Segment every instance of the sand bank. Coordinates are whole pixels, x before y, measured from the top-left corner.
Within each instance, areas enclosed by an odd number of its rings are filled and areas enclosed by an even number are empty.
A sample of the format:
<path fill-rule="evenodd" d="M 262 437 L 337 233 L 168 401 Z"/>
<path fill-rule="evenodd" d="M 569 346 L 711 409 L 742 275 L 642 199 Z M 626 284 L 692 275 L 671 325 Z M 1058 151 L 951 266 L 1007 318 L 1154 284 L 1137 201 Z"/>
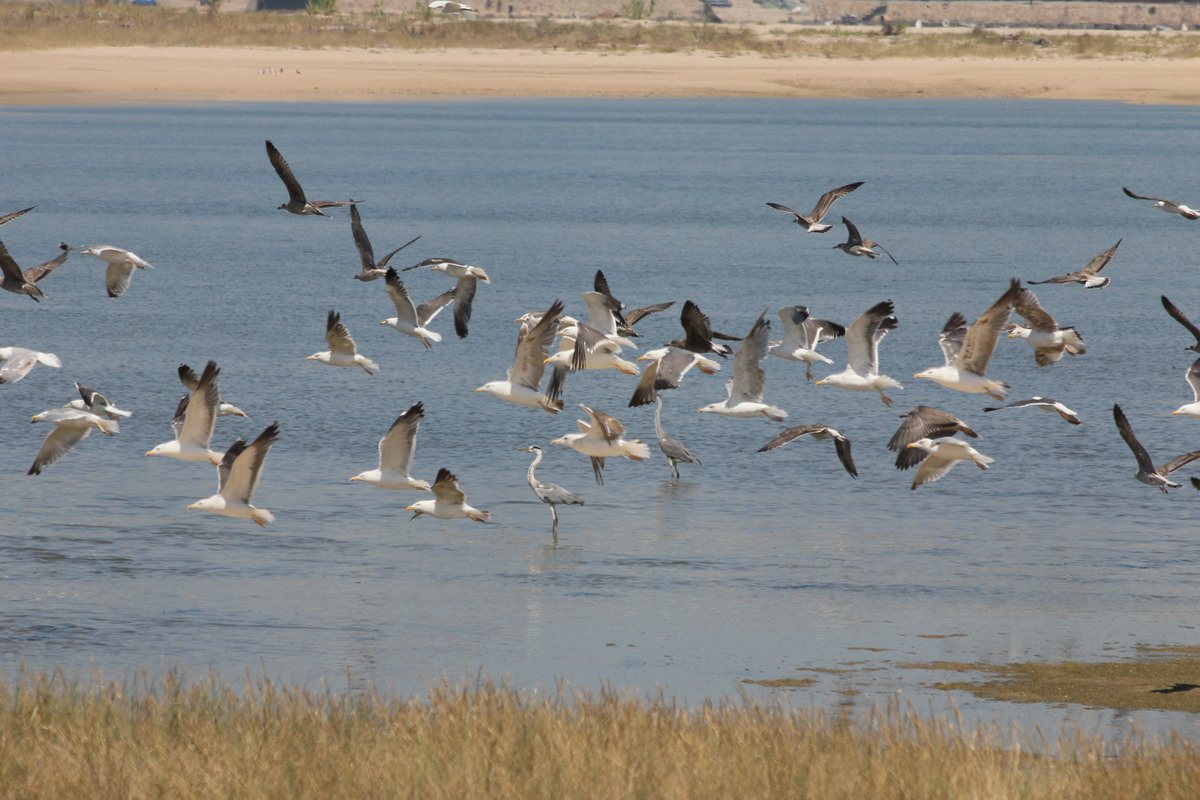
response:
<path fill-rule="evenodd" d="M 0 54 L 0 105 L 181 104 L 232 101 L 404 101 L 483 97 L 639 97 L 1024 98 L 1108 100 L 1155 104 L 1200 105 L 1200 64 L 1168 60 L 1035 58 L 1023 59 L 910 59 L 848 60 L 821 58 L 772 58 L 759 55 L 724 56 L 701 53 L 628 53 L 446 50 L 432 51 L 101 47 Z"/>

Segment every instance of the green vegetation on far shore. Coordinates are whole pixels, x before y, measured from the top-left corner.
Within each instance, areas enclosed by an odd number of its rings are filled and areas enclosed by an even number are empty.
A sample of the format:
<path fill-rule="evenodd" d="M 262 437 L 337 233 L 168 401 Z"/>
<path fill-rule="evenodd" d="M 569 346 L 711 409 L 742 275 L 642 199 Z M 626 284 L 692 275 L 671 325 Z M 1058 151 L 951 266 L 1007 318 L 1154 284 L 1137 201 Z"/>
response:
<path fill-rule="evenodd" d="M 21 51 L 94 46 L 250 47 L 443 49 L 460 48 L 507 49 L 556 49 L 572 51 L 708 52 L 725 55 L 750 53 L 771 57 L 817 56 L 834 58 L 1071 57 L 1127 56 L 1165 58 L 1200 58 L 1200 36 L 1151 33 L 1022 34 L 980 29 L 960 32 L 888 35 L 875 28 L 821 30 L 796 26 L 741 26 L 692 22 L 653 22 L 622 20 L 464 20 L 433 13 L 421 2 L 406 14 L 221 13 L 125 5 L 48 4 L 0 4 L 0 50 Z"/>
<path fill-rule="evenodd" d="M 1108 800 L 1194 798 L 1200 796 L 1200 762 L 1195 749 L 1179 741 L 1104 743 L 1079 732 L 1024 743 L 1013 731 L 966 729 L 960 721 L 930 720 L 896 707 L 857 719 L 837 712 L 799 711 L 749 699 L 686 710 L 665 697 L 641 699 L 614 691 L 532 693 L 480 680 L 469 686 L 435 686 L 425 698 L 403 699 L 376 692 L 304 691 L 253 678 L 238 689 L 211 678 L 192 683 L 175 673 L 121 684 L 72 682 L 59 675 L 26 674 L 0 686 L 0 798 L 111 799 L 273 798 L 334 800 L 338 798 L 505 799 L 619 798 L 857 800 L 939 799 Z"/>

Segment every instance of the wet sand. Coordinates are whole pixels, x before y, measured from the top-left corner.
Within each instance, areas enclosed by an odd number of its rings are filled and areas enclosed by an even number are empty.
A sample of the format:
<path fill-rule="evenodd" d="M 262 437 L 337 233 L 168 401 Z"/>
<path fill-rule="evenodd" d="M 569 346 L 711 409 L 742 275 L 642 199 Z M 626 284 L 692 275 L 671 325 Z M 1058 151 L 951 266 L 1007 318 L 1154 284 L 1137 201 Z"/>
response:
<path fill-rule="evenodd" d="M 312 101 L 383 102 L 508 97 L 1031 98 L 1121 101 L 1148 104 L 1200 105 L 1200 66 L 1190 61 L 1064 58 L 988 59 L 983 58 L 850 60 L 819 58 L 772 58 L 756 55 L 723 56 L 703 53 L 615 53 L 512 50 L 451 50 L 427 51 L 113 47 L 0 53 L 0 105 L 179 104 L 252 101 Z"/>

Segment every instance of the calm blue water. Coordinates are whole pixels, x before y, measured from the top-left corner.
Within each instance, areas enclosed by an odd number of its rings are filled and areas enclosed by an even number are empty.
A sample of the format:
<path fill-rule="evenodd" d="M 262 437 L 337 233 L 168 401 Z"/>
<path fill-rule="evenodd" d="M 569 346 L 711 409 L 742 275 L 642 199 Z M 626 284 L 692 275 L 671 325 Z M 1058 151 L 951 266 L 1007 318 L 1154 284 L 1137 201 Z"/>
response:
<path fill-rule="evenodd" d="M 808 668 L 848 668 L 792 698 L 799 704 L 878 703 L 900 696 L 939 711 L 944 696 L 921 687 L 942 675 L 898 667 L 908 662 L 1094 659 L 1131 655 L 1136 644 L 1195 644 L 1200 581 L 1200 495 L 1188 486 L 1166 496 L 1133 480 L 1134 461 L 1112 426 L 1111 405 L 1119 401 L 1157 462 L 1200 446 L 1200 423 L 1169 414 L 1188 400 L 1186 333 L 1160 309 L 1160 293 L 1200 320 L 1200 227 L 1123 197 L 1120 187 L 1195 203 L 1197 108 L 970 101 L 552 101 L 393 105 L 255 105 L 190 108 L 3 109 L 0 119 L 8 146 L 0 164 L 0 212 L 39 205 L 0 234 L 22 266 L 52 258 L 57 242 L 124 246 L 155 264 L 117 301 L 103 295 L 101 261 L 77 255 L 44 283 L 47 301 L 0 295 L 0 342 L 56 352 L 65 364 L 0 388 L 0 665 L 118 677 L 174 665 L 238 680 L 247 669 L 301 685 L 387 686 L 407 695 L 440 678 L 486 673 L 520 686 L 608 684 L 695 700 L 742 691 L 740 680 L 809 677 Z M 693 413 L 724 396 L 725 377 L 691 374 L 667 400 L 665 427 L 705 461 L 671 481 L 664 460 L 610 462 L 605 487 L 594 485 L 586 458 L 548 441 L 573 429 L 577 401 L 611 412 L 653 446 L 653 407 L 626 409 L 635 379 L 612 372 L 574 375 L 559 417 L 470 392 L 511 364 L 516 316 L 562 297 L 576 313 L 598 267 L 628 306 L 693 298 L 722 330 L 744 334 L 760 311 L 797 303 L 844 324 L 881 299 L 894 299 L 901 326 L 882 344 L 882 369 L 906 385 L 890 411 L 874 395 L 806 384 L 802 366 L 769 358 L 766 398 L 790 411 L 789 424 L 831 423 L 852 439 L 861 477 L 851 481 L 826 443 L 802 440 L 772 454 L 754 453 L 783 425 Z M 1039 394 L 1062 399 L 1086 420 L 1077 428 L 1039 410 L 981 413 L 988 402 L 910 377 L 942 360 L 935 336 L 954 309 L 973 319 L 999 296 L 1011 276 L 1038 280 L 1076 269 L 1123 236 L 1107 290 L 1041 286 L 1042 305 L 1086 337 L 1088 354 L 1039 370 L 1025 342 L 1002 340 L 988 372 L 1013 384 L 1012 400 Z M 380 254 L 421 233 L 402 265 L 443 255 L 485 267 L 469 339 L 456 339 L 448 313 L 434 323 L 447 338 L 432 350 L 375 323 L 393 314 L 382 282 L 361 285 L 347 218 L 300 218 L 275 209 L 286 197 L 262 150 L 266 137 L 278 144 L 312 198 L 361 198 L 365 226 Z M 141 454 L 169 437 L 181 361 L 198 368 L 218 360 L 223 394 L 252 416 L 219 420 L 215 448 L 279 420 L 283 430 L 254 501 L 279 518 L 269 529 L 185 508 L 216 490 L 214 469 Z M 374 463 L 377 437 L 415 400 L 426 403 L 414 474 L 452 468 L 474 505 L 494 512 L 494 524 L 409 518 L 403 507 L 421 497 L 347 482 Z M 986 474 L 965 465 L 914 493 L 884 447 L 903 412 L 923 403 L 961 415 L 984 435 L 977 448 L 996 459 Z M 95 436 L 37 478 L 24 475 L 46 431 L 28 416 L 71 400 L 76 379 L 136 413 L 113 440 Z M 822 191 L 857 179 L 867 184 L 835 206 L 901 260 L 900 268 L 833 251 L 843 231 L 806 236 L 766 200 L 808 209 Z M 525 481 L 527 443 L 549 450 L 540 474 L 587 497 L 585 508 L 564 508 L 557 547 Z M 326 310 L 339 309 L 363 352 L 383 365 L 374 377 L 303 360 L 321 349 Z M 1101 712 L 995 705 L 959 696 L 968 714 L 1051 724 L 1067 718 L 1118 733 L 1129 719 Z M 424 300 L 448 288 L 449 278 L 425 271 L 406 273 L 413 295 Z M 651 345 L 680 335 L 674 310 L 638 326 Z M 1146 714 L 1139 720 L 1192 732 L 1190 718 Z M 846 346 L 834 341 L 822 348 L 842 369 Z"/>

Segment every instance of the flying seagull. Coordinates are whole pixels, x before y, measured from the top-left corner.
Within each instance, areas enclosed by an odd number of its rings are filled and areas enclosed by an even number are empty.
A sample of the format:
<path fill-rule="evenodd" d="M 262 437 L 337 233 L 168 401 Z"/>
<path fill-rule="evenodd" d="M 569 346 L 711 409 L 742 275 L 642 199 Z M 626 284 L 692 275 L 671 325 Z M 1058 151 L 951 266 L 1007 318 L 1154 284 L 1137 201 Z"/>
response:
<path fill-rule="evenodd" d="M 1083 269 L 1061 276 L 1041 281 L 1026 281 L 1031 285 L 1048 284 L 1081 283 L 1086 288 L 1103 288 L 1110 283 L 1109 277 L 1098 277 L 1099 272 L 1111 261 L 1123 239 L 1119 239 L 1117 243 L 1090 261 Z"/>
<path fill-rule="evenodd" d="M 423 404 L 418 401 L 396 419 L 378 442 L 378 468 L 363 472 L 349 479 L 395 490 L 413 489 L 420 490 L 431 490 L 428 481 L 412 478 L 409 474 L 416 445 L 417 432 L 424 413 Z"/>
<path fill-rule="evenodd" d="M 473 301 L 479 279 L 490 284 L 490 279 L 483 269 L 447 258 L 434 257 L 402 269 L 404 271 L 426 267 L 435 271 L 440 271 L 456 279 L 454 320 L 456 333 L 461 338 L 468 336 L 468 325 L 471 315 Z"/>
<path fill-rule="evenodd" d="M 520 448 L 516 451 L 534 452 L 534 458 L 528 469 L 527 476 L 527 482 L 538 499 L 549 506 L 552 518 L 552 533 L 557 539 L 558 518 L 556 506 L 560 504 L 570 504 L 585 505 L 584 499 L 556 484 L 538 480 L 535 473 L 536 468 L 542 460 L 543 454 L 542 449 L 535 444 Z"/>
<path fill-rule="evenodd" d="M 816 382 L 815 386 L 829 385 L 853 391 L 877 391 L 883 403 L 889 406 L 894 402 L 883 393 L 886 388 L 904 388 L 891 377 L 879 373 L 878 345 L 888 331 L 897 327 L 899 321 L 893 316 L 894 304 L 888 300 L 876 304 L 857 318 L 846 331 L 845 337 L 848 353 L 848 367 L 841 372 L 830 375 Z"/>
<path fill-rule="evenodd" d="M 341 322 L 339 313 L 331 310 L 328 312 L 325 337 L 330 349 L 316 353 L 306 358 L 306 360 L 314 360 L 330 366 L 345 367 L 359 366 L 369 375 L 373 375 L 375 370 L 379 370 L 379 365 L 371 360 L 357 353 L 356 345 L 347 328 Z"/>
<path fill-rule="evenodd" d="M 441 335 L 425 327 L 443 308 L 455 299 L 457 289 L 453 288 L 419 306 L 414 305 L 403 282 L 399 278 L 395 268 L 388 267 L 386 271 L 385 281 L 388 294 L 396 310 L 397 316 L 378 323 L 391 327 L 399 332 L 419 339 L 427 349 L 432 347 L 432 342 L 441 342 Z"/>
<path fill-rule="evenodd" d="M 656 396 L 655 425 L 656 434 L 660 449 L 667 458 L 673 477 L 677 479 L 681 477 L 677 465 L 681 463 L 689 463 L 701 465 L 701 461 L 696 456 L 690 452 L 686 446 L 666 433 L 662 425 L 661 416 L 663 405 L 661 398 Z"/>
<path fill-rule="evenodd" d="M 65 407 L 45 411 L 32 417 L 33 422 L 52 422 L 55 427 L 46 437 L 27 475 L 39 475 L 43 469 L 52 465 L 69 452 L 94 429 L 98 429 L 106 435 L 111 436 L 119 432 L 119 426 L 116 421 L 103 418 L 92 413 L 74 408 Z"/>
<path fill-rule="evenodd" d="M 83 411 L 99 416 L 103 416 L 113 419 L 132 416 L 132 412 L 122 410 L 112 405 L 105 396 L 96 391 L 76 382 L 75 386 L 81 397 L 72 400 L 63 408 L 71 408 Z"/>
<path fill-rule="evenodd" d="M 543 393 L 538 389 L 544 372 L 549 345 L 553 342 L 563 307 L 562 300 L 556 300 L 548 310 L 534 324 L 531 319 L 523 324 L 519 333 L 513 365 L 508 369 L 506 380 L 489 382 L 477 388 L 474 392 L 487 392 L 505 401 L 520 405 L 540 408 L 556 415 L 563 407 L 562 400 Z"/>
<path fill-rule="evenodd" d="M 812 380 L 812 362 L 818 361 L 832 365 L 832 360 L 816 352 L 816 348 L 819 344 L 844 335 L 847 330 L 842 326 L 828 321 L 811 318 L 807 307 L 797 305 L 778 309 L 778 314 L 784 326 L 784 339 L 780 342 L 771 344 L 769 354 L 789 360 L 804 362 L 806 366 L 806 380 Z"/>
<path fill-rule="evenodd" d="M 414 512 L 412 520 L 423 514 L 442 519 L 468 518 L 479 522 L 487 522 L 492 517 L 490 512 L 477 509 L 467 504 L 465 495 L 458 485 L 457 478 L 447 469 L 443 467 L 437 473 L 432 489 L 435 499 L 419 501 L 405 508 Z"/>
<path fill-rule="evenodd" d="M 330 217 L 320 209 L 353 205 L 357 201 L 309 201 L 287 162 L 270 140 L 266 140 L 266 150 L 271 164 L 288 191 L 289 197 L 287 202 L 277 208 L 298 215 L 318 215 Z"/>
<path fill-rule="evenodd" d="M 1161 301 L 1168 314 L 1187 329 L 1195 338 L 1196 342 L 1186 347 L 1185 349 L 1200 353 L 1200 329 L 1186 316 L 1165 296 L 1161 296 Z"/>
<path fill-rule="evenodd" d="M 875 252 L 876 247 L 898 266 L 896 259 L 885 249 L 875 241 L 862 238 L 856 226 L 843 215 L 842 222 L 846 226 L 848 238 L 846 242 L 834 245 L 834 249 L 838 249 L 852 256 L 865 256 L 872 260 L 879 257 L 879 253 Z"/>
<path fill-rule="evenodd" d="M 190 391 L 194 392 L 198 385 L 199 379 L 195 372 L 186 364 L 180 364 L 177 369 L 177 374 L 182 385 Z M 237 407 L 224 401 L 222 397 L 218 397 L 217 416 L 237 416 L 245 418 L 249 416 L 244 411 Z"/>
<path fill-rule="evenodd" d="M 15 347 L 0 347 L 0 360 L 5 364 L 0 369 L 0 384 L 14 383 L 24 378 L 37 363 L 41 363 L 47 366 L 58 368 L 62 366 L 60 359 L 53 353 L 41 352 L 25 348 Z"/>
<path fill-rule="evenodd" d="M 858 474 L 851 453 L 851 442 L 837 430 L 827 425 L 813 424 L 787 428 L 755 452 L 763 452 L 773 450 L 783 446 L 805 435 L 811 435 L 815 440 L 834 440 L 836 453 L 844 468 L 851 477 L 856 478 Z"/>
<path fill-rule="evenodd" d="M 861 186 L 864 182 L 859 181 L 834 189 L 822 195 L 813 209 L 808 215 L 803 215 L 786 206 L 768 202 L 767 205 L 773 208 L 793 215 L 795 223 L 805 228 L 808 233 L 823 233 L 829 231 L 833 226 L 821 224 L 824 217 L 828 212 L 833 203 Z"/>
<path fill-rule="evenodd" d="M 1011 408 L 1035 407 L 1058 413 L 1066 421 L 1074 425 L 1081 425 L 1082 421 L 1075 412 L 1060 402 L 1053 399 L 1036 396 L 1029 399 L 1018 401 L 999 407 L 987 407 L 982 411 L 991 412 Z"/>
<path fill-rule="evenodd" d="M 244 439 L 238 439 L 229 447 L 218 467 L 218 493 L 188 506 L 189 510 L 195 509 L 211 511 L 229 517 L 249 519 L 261 527 L 276 519 L 268 510 L 257 508 L 250 504 L 251 497 L 259 482 L 265 459 L 272 445 L 276 442 L 279 432 L 278 423 L 273 422 L 248 445 Z"/>
<path fill-rule="evenodd" d="M 726 386 L 728 395 L 726 400 L 700 408 L 697 413 L 710 413 L 739 418 L 753 418 L 764 416 L 774 421 L 780 422 L 787 417 L 787 412 L 780 408 L 766 404 L 761 400 L 767 374 L 759 364 L 766 355 L 769 347 L 770 323 L 765 318 L 765 310 L 758 318 L 745 338 L 739 345 L 733 361 L 733 374 Z"/>
<path fill-rule="evenodd" d="M 1155 486 L 1165 493 L 1168 487 L 1177 488 L 1182 485 L 1171 481 L 1167 478 L 1170 474 L 1200 457 L 1200 450 L 1184 453 L 1158 467 L 1154 466 L 1148 453 L 1136 437 L 1121 407 L 1115 403 L 1113 410 L 1115 423 L 1120 434 L 1133 453 L 1139 467 L 1135 475 L 1136 479 L 1148 485 Z"/>
<path fill-rule="evenodd" d="M 622 456 L 633 461 L 642 461 L 649 457 L 649 449 L 643 440 L 628 440 L 624 438 L 625 430 L 624 426 L 612 416 L 584 405 L 579 404 L 591 421 L 576 420 L 581 433 L 569 433 L 551 441 L 551 444 L 563 444 L 590 458 L 597 483 L 603 484 L 602 471 L 604 467 L 605 458 L 612 456 Z"/>
<path fill-rule="evenodd" d="M 1194 398 L 1193 402 L 1181 406 L 1172 413 L 1174 415 L 1183 415 L 1195 418 L 1200 418 L 1200 358 L 1192 363 L 1186 374 L 1185 378 L 1189 386 L 1192 390 Z"/>
<path fill-rule="evenodd" d="M 1020 325 L 1016 323 L 1007 323 L 1003 329 L 1009 331 L 1008 338 L 1023 338 L 1035 349 L 1035 360 L 1038 366 L 1045 366 L 1055 363 L 1061 359 L 1064 352 L 1073 355 L 1081 355 L 1086 352 L 1083 339 L 1073 326 L 1060 327 L 1051 315 L 1043 309 L 1032 291 L 1024 288 L 1017 294 L 1015 302 L 1016 313 L 1025 319 L 1028 325 Z"/>
<path fill-rule="evenodd" d="M 910 489 L 914 490 L 924 483 L 936 481 L 943 477 L 960 461 L 970 461 L 983 470 L 988 469 L 988 464 L 993 463 L 994 459 L 978 452 L 966 442 L 955 438 L 947 438 L 933 439 L 923 438 L 908 444 L 907 448 L 916 448 L 928 454 L 915 475 Z"/>
<path fill-rule="evenodd" d="M 1159 208 L 1165 212 L 1174 214 L 1178 214 L 1187 219 L 1192 220 L 1200 219 L 1200 212 L 1197 211 L 1185 205 L 1161 198 L 1144 196 L 1138 195 L 1132 192 L 1127 188 L 1123 187 L 1124 193 L 1129 197 L 1134 199 L 1154 201 L 1152 207 Z"/>
<path fill-rule="evenodd" d="M 60 244 L 61 253 L 55 258 L 39 265 L 23 271 L 9 253 L 2 242 L 0 242 L 0 288 L 18 294 L 25 294 L 35 301 L 40 302 L 40 298 L 46 296 L 36 284 L 45 277 L 64 263 L 69 253 L 69 248 L 64 244 Z"/>
<path fill-rule="evenodd" d="M 222 463 L 222 454 L 212 451 L 209 446 L 214 426 L 219 400 L 219 387 L 217 381 L 219 370 L 215 361 L 209 361 L 197 382 L 195 390 L 181 399 L 172 423 L 176 439 L 156 445 L 145 456 L 160 455 L 187 461 L 208 461 L 214 465 Z"/>
<path fill-rule="evenodd" d="M 361 222 L 361 217 L 357 209 L 357 203 L 350 205 L 351 226 L 353 238 L 360 257 L 361 267 L 360 271 L 354 276 L 357 280 L 366 282 L 375 280 L 385 275 L 388 262 L 394 255 L 420 239 L 420 235 L 414 238 L 390 252 L 377 262 L 375 258 L 373 249 Z"/>
<path fill-rule="evenodd" d="M 428 8 L 439 10 L 444 14 L 460 14 L 469 19 L 474 19 L 476 16 L 476 9 L 468 5 L 452 0 L 434 0 L 428 4 Z"/>
<path fill-rule="evenodd" d="M 665 310 L 674 305 L 674 301 L 670 301 L 632 309 L 628 313 L 624 312 L 625 305 L 615 298 L 610 289 L 606 278 L 602 270 L 597 270 L 593 283 L 594 290 L 609 298 L 615 315 L 619 334 L 628 337 L 635 337 L 640 336 L 632 329 L 635 324 L 648 315 Z"/>
<path fill-rule="evenodd" d="M 900 417 L 904 420 L 886 445 L 889 450 L 898 453 L 895 464 L 897 469 L 906 470 L 919 463 L 928 456 L 928 451 L 908 449 L 908 445 L 922 439 L 937 439 L 950 437 L 959 432 L 973 438 L 979 438 L 979 434 L 969 427 L 963 420 L 939 409 L 920 405 Z"/>
<path fill-rule="evenodd" d="M 962 314 L 954 311 L 939 336 L 939 343 L 943 351 L 945 362 L 944 366 L 924 370 L 915 374 L 915 378 L 926 378 L 948 388 L 969 393 L 985 393 L 997 400 L 1003 400 L 1009 385 L 1001 381 L 986 379 L 985 372 L 1000 333 L 1007 321 L 1022 289 L 1018 280 L 1013 278 L 1006 292 L 968 328 Z"/>
<path fill-rule="evenodd" d="M 129 287 L 134 269 L 147 269 L 155 267 L 131 251 L 107 245 L 92 245 L 81 251 L 81 255 L 93 255 L 106 263 L 105 280 L 107 294 L 111 298 L 117 298 Z"/>

